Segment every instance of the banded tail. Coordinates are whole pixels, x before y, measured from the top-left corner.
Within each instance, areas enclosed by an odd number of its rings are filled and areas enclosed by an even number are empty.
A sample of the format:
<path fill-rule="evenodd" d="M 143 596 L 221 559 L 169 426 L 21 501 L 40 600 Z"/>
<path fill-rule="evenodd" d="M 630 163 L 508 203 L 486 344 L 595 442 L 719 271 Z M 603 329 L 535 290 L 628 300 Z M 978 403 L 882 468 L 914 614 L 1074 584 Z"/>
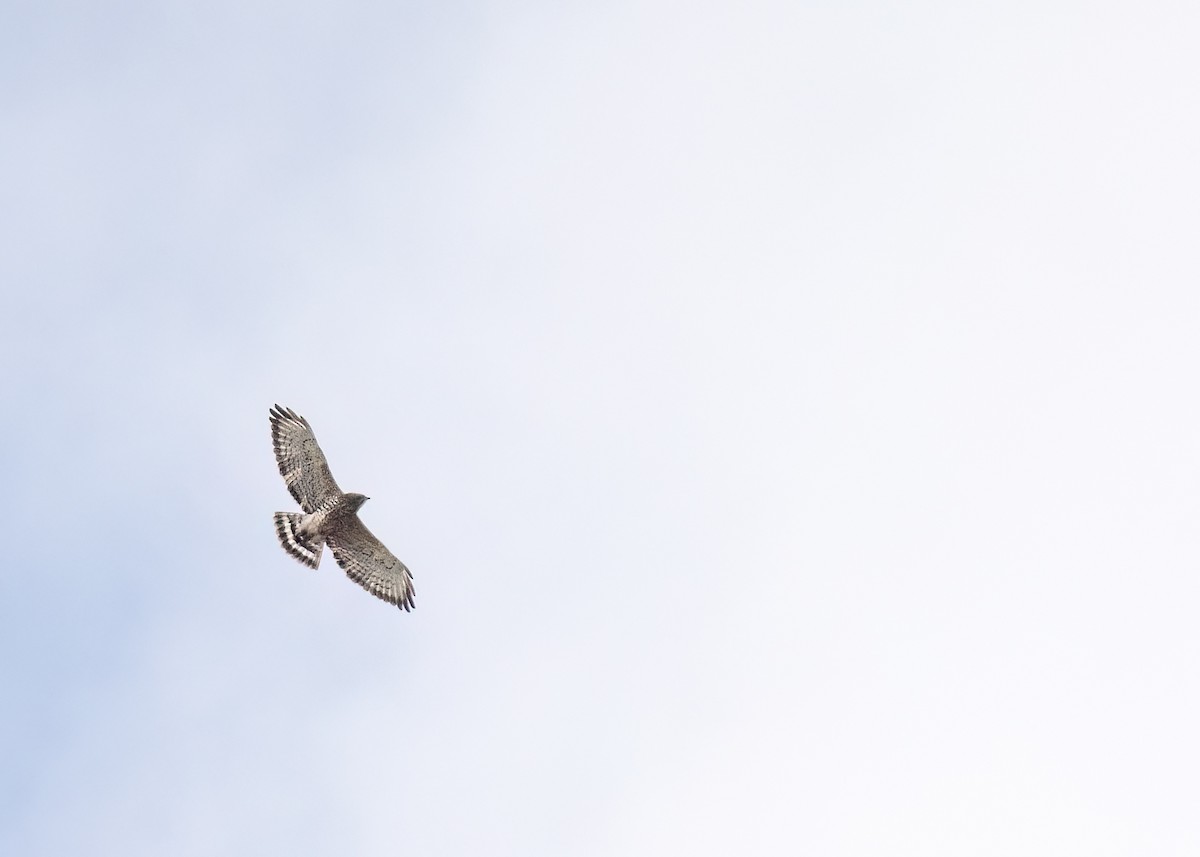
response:
<path fill-rule="evenodd" d="M 313 540 L 303 535 L 298 531 L 301 520 L 305 515 L 297 513 L 276 512 L 274 516 L 275 528 L 282 547 L 291 555 L 302 563 L 314 569 L 318 567 L 322 554 L 324 544 Z"/>

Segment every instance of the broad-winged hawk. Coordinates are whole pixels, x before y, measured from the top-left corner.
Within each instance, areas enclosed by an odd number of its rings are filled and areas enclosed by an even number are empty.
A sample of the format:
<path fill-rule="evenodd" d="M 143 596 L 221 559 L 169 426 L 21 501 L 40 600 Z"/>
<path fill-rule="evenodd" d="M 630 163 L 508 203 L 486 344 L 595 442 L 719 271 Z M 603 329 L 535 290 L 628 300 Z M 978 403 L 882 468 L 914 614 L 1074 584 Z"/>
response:
<path fill-rule="evenodd" d="M 369 498 L 361 494 L 342 492 L 335 481 L 308 422 L 292 410 L 276 405 L 270 412 L 271 433 L 276 460 L 288 489 L 304 513 L 276 512 L 273 519 L 282 547 L 296 559 L 314 569 L 318 567 L 324 545 L 328 544 L 335 559 L 351 579 L 379 598 L 406 610 L 413 609 L 415 594 L 410 571 L 365 527 L 356 512 Z"/>

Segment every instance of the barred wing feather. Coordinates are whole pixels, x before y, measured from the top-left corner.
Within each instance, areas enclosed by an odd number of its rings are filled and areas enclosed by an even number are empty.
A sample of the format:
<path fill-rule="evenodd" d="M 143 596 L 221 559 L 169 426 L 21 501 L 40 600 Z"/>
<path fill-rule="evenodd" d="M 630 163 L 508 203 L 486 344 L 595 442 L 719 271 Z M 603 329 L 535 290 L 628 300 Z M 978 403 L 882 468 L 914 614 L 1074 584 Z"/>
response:
<path fill-rule="evenodd" d="M 340 495 L 340 490 L 332 475 L 324 455 L 307 420 L 288 408 L 284 408 L 276 404 L 270 413 L 271 428 L 274 451 L 280 472 L 291 494 L 305 512 L 312 513 L 329 497 Z"/>
<path fill-rule="evenodd" d="M 355 516 L 327 538 L 327 542 L 337 562 L 350 578 L 377 597 L 407 611 L 413 609 L 415 596 L 411 571 L 397 558 Z"/>

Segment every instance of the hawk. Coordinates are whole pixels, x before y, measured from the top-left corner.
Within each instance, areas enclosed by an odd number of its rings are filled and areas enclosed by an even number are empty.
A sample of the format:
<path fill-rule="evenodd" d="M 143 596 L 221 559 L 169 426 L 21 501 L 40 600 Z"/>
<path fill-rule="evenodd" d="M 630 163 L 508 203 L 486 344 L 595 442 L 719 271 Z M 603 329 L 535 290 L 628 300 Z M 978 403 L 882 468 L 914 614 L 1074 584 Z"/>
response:
<path fill-rule="evenodd" d="M 335 481 L 307 420 L 288 408 L 277 405 L 269 412 L 274 453 L 288 490 L 301 507 L 303 513 L 275 512 L 274 519 L 276 532 L 285 551 L 302 563 L 314 569 L 319 565 L 324 545 L 328 545 L 336 561 L 349 577 L 377 597 L 408 611 L 415 607 L 412 574 L 367 528 L 358 517 L 357 511 L 369 498 L 359 493 L 343 493 Z"/>

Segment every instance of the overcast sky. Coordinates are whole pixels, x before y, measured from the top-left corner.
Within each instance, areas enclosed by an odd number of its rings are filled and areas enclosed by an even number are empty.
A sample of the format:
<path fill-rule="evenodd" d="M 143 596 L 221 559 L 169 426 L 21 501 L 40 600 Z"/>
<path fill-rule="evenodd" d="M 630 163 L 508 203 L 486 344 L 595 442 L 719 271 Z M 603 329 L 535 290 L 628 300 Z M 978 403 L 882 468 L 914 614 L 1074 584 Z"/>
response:
<path fill-rule="evenodd" d="M 0 853 L 16 855 L 408 855 L 513 857 L 709 855 L 1163 857 L 1200 854 L 1199 408 L 1200 12 L 1187 3 L 557 2 L 11 2 L 0 6 L 0 509 L 7 541 L 0 587 Z M 271 513 L 294 508 L 272 460 L 266 411 L 277 401 L 309 418 L 343 488 L 372 496 L 360 516 L 415 573 L 418 610 L 408 615 L 368 596 L 326 558 L 314 573 L 276 544 Z"/>

